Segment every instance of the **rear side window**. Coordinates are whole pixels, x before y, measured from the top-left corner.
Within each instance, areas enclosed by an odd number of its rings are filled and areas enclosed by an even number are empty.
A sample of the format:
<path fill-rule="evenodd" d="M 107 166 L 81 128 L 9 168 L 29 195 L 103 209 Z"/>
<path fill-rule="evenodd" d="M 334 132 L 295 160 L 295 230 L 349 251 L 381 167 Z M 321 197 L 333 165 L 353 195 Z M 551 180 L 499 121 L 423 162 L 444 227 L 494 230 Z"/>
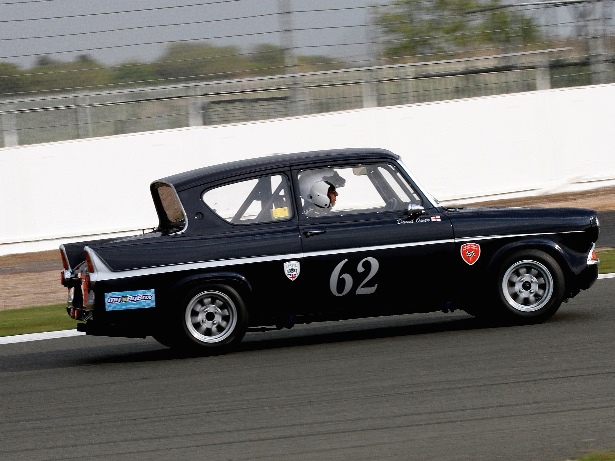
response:
<path fill-rule="evenodd" d="M 205 204 L 224 220 L 233 224 L 244 224 L 283 221 L 290 219 L 294 215 L 289 190 L 288 179 L 283 175 L 273 175 L 228 184 L 206 191 L 202 197 Z"/>
<path fill-rule="evenodd" d="M 174 189 L 169 184 L 159 183 L 154 187 L 152 192 L 158 215 L 160 224 L 160 230 L 169 232 L 180 231 L 184 229 L 186 224 L 185 214 L 180 201 Z"/>

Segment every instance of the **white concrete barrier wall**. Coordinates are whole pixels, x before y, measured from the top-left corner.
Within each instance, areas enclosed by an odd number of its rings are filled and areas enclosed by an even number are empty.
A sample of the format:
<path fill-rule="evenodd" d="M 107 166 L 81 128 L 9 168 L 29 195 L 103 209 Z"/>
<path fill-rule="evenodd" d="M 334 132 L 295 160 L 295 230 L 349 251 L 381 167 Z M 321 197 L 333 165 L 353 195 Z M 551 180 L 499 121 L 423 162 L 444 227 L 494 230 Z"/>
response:
<path fill-rule="evenodd" d="M 534 193 L 571 189 L 581 184 L 595 188 L 615 180 L 615 156 L 613 152 L 613 129 L 615 117 L 615 84 L 535 92 L 432 103 L 369 109 L 232 125 L 188 128 L 0 149 L 0 255 L 56 248 L 59 241 L 79 240 L 89 236 L 155 227 L 157 220 L 149 192 L 149 185 L 153 180 L 176 173 L 221 162 L 278 153 L 349 147 L 375 147 L 389 149 L 401 155 L 421 184 L 440 200 L 458 200 L 527 191 Z"/>

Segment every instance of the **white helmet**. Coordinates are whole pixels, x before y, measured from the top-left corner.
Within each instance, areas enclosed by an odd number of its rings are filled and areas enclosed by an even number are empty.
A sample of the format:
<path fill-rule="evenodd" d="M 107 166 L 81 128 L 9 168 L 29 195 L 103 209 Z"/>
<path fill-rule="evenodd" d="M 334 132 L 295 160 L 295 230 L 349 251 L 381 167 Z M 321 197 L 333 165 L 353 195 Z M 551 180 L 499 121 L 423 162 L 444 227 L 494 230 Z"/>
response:
<path fill-rule="evenodd" d="M 331 208 L 331 204 L 328 195 L 328 191 L 331 184 L 323 180 L 315 182 L 311 187 L 309 193 L 306 198 L 320 208 Z"/>

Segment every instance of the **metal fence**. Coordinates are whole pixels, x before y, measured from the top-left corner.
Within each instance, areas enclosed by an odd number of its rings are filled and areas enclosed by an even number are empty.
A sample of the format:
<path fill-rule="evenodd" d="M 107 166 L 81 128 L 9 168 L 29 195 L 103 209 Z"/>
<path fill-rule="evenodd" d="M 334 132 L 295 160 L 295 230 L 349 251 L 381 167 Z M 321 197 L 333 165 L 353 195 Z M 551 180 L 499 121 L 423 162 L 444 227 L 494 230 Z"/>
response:
<path fill-rule="evenodd" d="M 614 0 L 590 1 L 559 1 L 516 3 L 499 6 L 532 15 L 542 37 L 538 43 L 505 46 L 497 50 L 492 47 L 465 49 L 439 56 L 385 56 L 383 36 L 374 33 L 369 44 L 370 54 L 361 60 L 372 64 L 319 71 L 299 72 L 291 59 L 276 75 L 190 82 L 126 88 L 19 95 L 0 99 L 0 147 L 4 147 L 183 127 L 232 123 L 364 108 L 428 102 L 490 95 L 615 82 L 615 27 L 612 15 Z M 475 10 L 475 15 L 486 14 Z"/>

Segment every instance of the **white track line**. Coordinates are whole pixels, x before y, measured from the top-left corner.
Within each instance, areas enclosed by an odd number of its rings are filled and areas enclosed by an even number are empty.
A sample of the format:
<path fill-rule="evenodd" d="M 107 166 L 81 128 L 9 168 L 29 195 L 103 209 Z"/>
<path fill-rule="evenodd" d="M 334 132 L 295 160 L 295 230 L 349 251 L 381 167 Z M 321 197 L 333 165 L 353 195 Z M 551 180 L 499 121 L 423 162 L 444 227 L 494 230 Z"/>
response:
<path fill-rule="evenodd" d="M 25 334 L 10 336 L 0 337 L 0 345 L 5 344 L 10 344 L 34 341 L 63 338 L 85 335 L 81 332 L 74 330 L 66 330 L 50 332 L 41 333 Z"/>

